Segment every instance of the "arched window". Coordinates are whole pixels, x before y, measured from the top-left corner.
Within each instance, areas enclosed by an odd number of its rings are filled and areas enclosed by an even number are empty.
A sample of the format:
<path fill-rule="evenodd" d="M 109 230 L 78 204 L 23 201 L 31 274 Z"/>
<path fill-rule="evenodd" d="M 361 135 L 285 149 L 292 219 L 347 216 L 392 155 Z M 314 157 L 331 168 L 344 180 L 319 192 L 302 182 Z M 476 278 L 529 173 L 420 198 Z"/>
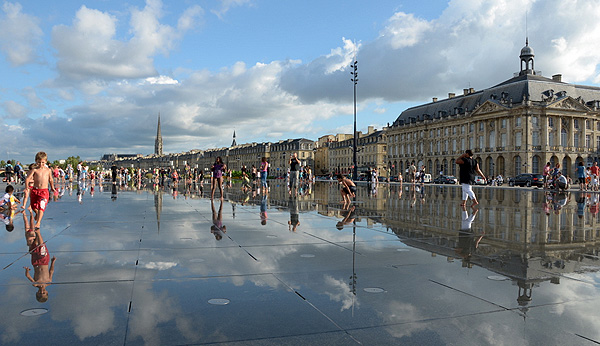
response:
<path fill-rule="evenodd" d="M 517 175 L 521 174 L 521 160 L 520 156 L 516 156 L 514 157 L 515 175 Z"/>

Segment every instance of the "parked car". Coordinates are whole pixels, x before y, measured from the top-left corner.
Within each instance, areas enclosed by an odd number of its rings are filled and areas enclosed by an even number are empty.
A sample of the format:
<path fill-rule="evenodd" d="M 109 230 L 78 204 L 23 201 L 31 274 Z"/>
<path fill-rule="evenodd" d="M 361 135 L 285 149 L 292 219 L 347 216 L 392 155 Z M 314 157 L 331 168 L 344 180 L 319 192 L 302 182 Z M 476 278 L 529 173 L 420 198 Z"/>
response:
<path fill-rule="evenodd" d="M 543 174 L 524 173 L 519 175 L 509 180 L 509 186 L 525 186 L 529 187 L 534 186 L 542 187 L 544 183 Z"/>
<path fill-rule="evenodd" d="M 486 184 L 486 180 L 482 177 L 478 175 L 476 176 L 475 177 L 475 182 L 474 180 L 475 185 L 484 185 Z"/>
<path fill-rule="evenodd" d="M 431 174 L 426 173 L 424 176 L 423 182 L 426 183 L 431 183 L 432 181 L 432 179 Z"/>
<path fill-rule="evenodd" d="M 456 177 L 452 176 L 441 175 L 443 176 L 439 176 L 433 180 L 433 183 L 438 184 L 456 184 L 458 183 L 458 179 Z"/>

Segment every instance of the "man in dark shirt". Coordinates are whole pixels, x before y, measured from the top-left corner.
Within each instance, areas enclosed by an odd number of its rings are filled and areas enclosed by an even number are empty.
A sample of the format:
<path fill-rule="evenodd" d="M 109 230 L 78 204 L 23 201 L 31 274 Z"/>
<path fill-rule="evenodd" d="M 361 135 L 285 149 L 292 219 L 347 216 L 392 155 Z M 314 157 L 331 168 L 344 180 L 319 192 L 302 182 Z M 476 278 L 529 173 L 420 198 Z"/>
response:
<path fill-rule="evenodd" d="M 117 171 L 118 169 L 116 165 L 116 164 L 112 163 L 114 164 L 111 167 L 111 173 L 112 183 L 115 184 L 116 184 L 117 175 Z"/>
<path fill-rule="evenodd" d="M 461 206 L 465 206 L 468 198 L 471 198 L 473 202 L 471 206 L 473 209 L 478 203 L 478 202 L 471 185 L 474 183 L 475 177 L 475 173 L 479 174 L 485 181 L 485 175 L 481 171 L 476 160 L 473 157 L 473 152 L 469 149 L 462 155 L 456 160 L 456 164 L 458 164 L 460 169 L 459 176 L 459 181 L 462 186 L 462 199 Z"/>

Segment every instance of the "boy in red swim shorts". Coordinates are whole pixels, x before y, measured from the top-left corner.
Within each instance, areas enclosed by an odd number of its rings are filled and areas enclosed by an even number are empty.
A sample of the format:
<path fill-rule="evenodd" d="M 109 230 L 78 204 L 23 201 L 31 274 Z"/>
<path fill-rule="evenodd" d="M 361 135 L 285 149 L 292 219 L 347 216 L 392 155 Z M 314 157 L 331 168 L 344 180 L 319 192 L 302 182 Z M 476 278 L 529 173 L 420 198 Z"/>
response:
<path fill-rule="evenodd" d="M 55 189 L 51 170 L 47 166 L 47 156 L 45 152 L 37 152 L 35 159 L 36 163 L 33 168 L 29 172 L 25 182 L 25 184 L 29 190 L 30 207 L 35 212 L 35 222 L 34 229 L 39 229 L 43 215 L 49 200 L 49 194 L 48 185 L 54 193 Z"/>

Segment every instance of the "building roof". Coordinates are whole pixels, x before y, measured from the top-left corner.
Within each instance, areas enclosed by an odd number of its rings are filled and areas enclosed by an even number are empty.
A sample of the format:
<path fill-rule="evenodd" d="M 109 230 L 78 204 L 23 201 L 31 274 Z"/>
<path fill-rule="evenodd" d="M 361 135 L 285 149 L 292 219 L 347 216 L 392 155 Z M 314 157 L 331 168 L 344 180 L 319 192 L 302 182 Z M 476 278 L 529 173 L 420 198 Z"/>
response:
<path fill-rule="evenodd" d="M 492 100 L 509 105 L 521 103 L 525 101 L 540 102 L 545 102 L 549 100 L 567 97 L 579 100 L 584 104 L 600 100 L 600 88 L 566 83 L 562 82 L 560 77 L 553 79 L 530 73 L 525 73 L 516 76 L 492 87 L 479 91 L 465 89 L 465 94 L 409 108 L 402 112 L 394 122 L 394 126 L 429 119 L 439 118 L 471 112 L 488 100 Z"/>

